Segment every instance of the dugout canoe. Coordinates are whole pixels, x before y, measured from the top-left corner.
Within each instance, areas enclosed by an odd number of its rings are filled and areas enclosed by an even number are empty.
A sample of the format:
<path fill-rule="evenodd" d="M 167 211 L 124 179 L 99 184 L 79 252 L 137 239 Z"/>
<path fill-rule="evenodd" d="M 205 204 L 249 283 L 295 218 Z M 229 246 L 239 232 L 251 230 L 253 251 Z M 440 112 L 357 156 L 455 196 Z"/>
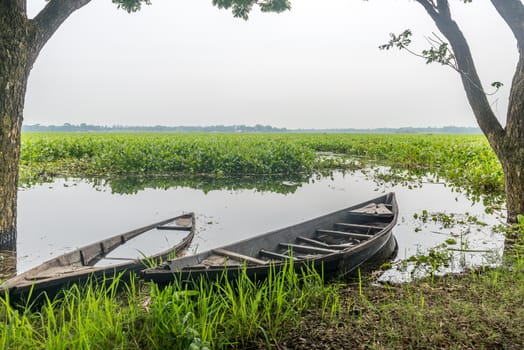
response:
<path fill-rule="evenodd" d="M 102 277 L 109 279 L 122 273 L 127 276 L 132 272 L 138 272 L 153 263 L 160 263 L 172 255 L 179 255 L 191 242 L 194 236 L 195 228 L 195 220 L 194 213 L 189 213 L 158 222 L 121 234 L 93 243 L 47 261 L 40 265 L 10 279 L 0 285 L 0 295 L 5 296 L 7 292 L 10 298 L 14 299 L 31 295 L 37 297 L 44 291 L 50 296 L 54 295 L 62 288 L 73 283 L 85 282 L 90 278 Z M 182 238 L 174 245 L 165 250 L 143 258 L 135 258 L 113 257 L 107 256 L 116 249 L 124 245 L 134 238 L 149 232 L 153 235 L 155 230 L 173 230 L 182 231 Z M 105 261 L 111 260 L 112 264 L 100 264 Z"/>
<path fill-rule="evenodd" d="M 272 267 L 278 271 L 292 256 L 294 269 L 299 270 L 306 265 L 322 268 L 326 275 L 349 273 L 364 263 L 379 257 L 389 257 L 397 250 L 397 244 L 392 232 L 398 218 L 398 207 L 394 193 L 389 193 L 377 198 L 292 226 L 280 229 L 232 244 L 197 254 L 172 260 L 153 268 L 144 269 L 140 274 L 143 279 L 161 284 L 166 284 L 176 280 L 186 281 L 197 280 L 202 277 L 214 280 L 225 276 L 230 279 L 234 278 L 245 269 L 246 274 L 251 278 L 258 279 L 266 277 Z"/>

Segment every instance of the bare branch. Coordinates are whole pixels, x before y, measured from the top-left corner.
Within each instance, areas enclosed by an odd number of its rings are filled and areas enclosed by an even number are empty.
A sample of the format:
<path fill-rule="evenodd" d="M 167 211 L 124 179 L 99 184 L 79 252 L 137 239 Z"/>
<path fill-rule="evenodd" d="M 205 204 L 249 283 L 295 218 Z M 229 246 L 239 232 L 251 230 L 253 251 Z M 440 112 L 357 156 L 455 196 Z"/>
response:
<path fill-rule="evenodd" d="M 48 3 L 32 21 L 33 25 L 33 43 L 32 41 L 34 60 L 44 45 L 60 26 L 69 16 L 71 14 L 91 1 L 92 0 L 50 0 Z"/>
<path fill-rule="evenodd" d="M 513 77 L 509 100 L 509 106 L 507 118 L 506 131 L 508 135 L 508 140 L 519 140 L 524 146 L 524 141 L 520 136 L 524 131 L 524 116 L 521 112 L 524 108 L 522 96 L 524 96 L 524 6 L 520 0 L 491 0 L 492 4 L 509 27 L 514 35 L 517 41 L 519 53 L 519 60 Z"/>
<path fill-rule="evenodd" d="M 437 6 L 438 12 L 440 17 L 444 17 L 450 19 L 451 19 L 451 14 L 449 5 L 448 0 L 437 0 Z"/>
<path fill-rule="evenodd" d="M 524 6 L 520 0 L 490 0 L 498 12 L 510 28 L 514 35 L 517 40 L 520 50 L 524 50 Z"/>
<path fill-rule="evenodd" d="M 426 11 L 430 16 L 434 21 L 438 16 L 438 12 L 436 10 L 436 4 L 431 0 L 414 0 L 423 6 Z"/>
<path fill-rule="evenodd" d="M 505 131 L 496 117 L 488 101 L 477 72 L 469 46 L 465 37 L 457 24 L 452 18 L 447 0 L 436 0 L 438 13 L 435 9 L 428 1 L 422 0 L 415 0 L 425 8 L 427 13 L 431 16 L 440 32 L 446 37 L 452 48 L 457 70 L 460 74 L 467 97 L 479 125 L 497 154 L 501 152 L 501 144 L 500 140 L 504 137 Z"/>

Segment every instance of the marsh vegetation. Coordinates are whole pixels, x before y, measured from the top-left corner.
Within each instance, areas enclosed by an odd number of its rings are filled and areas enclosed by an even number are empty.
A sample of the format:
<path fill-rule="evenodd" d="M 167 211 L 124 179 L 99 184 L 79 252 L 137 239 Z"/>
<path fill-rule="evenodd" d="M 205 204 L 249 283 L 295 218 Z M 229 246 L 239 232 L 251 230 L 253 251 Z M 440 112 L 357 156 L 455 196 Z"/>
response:
<path fill-rule="evenodd" d="M 392 348 L 498 348 L 519 349 L 524 346 L 521 325 L 524 321 L 522 306 L 524 271 L 524 227 L 499 225 L 496 229 L 511 238 L 504 257 L 497 266 L 484 263 L 463 274 L 431 273 L 425 278 L 407 284 L 375 286 L 376 274 L 362 271 L 352 276 L 324 282 L 321 271 L 308 270 L 297 274 L 289 270 L 258 284 L 243 278 L 234 286 L 224 283 L 205 282 L 191 287 L 176 284 L 164 289 L 135 280 L 126 284 L 116 280 L 106 285 L 77 286 L 65 291 L 62 296 L 39 305 L 26 304 L 12 305 L 5 299 L 1 304 L 0 344 L 5 348 L 126 348 L 131 349 L 192 348 Z M 28 187 L 63 177 L 82 178 L 96 188 L 109 188 L 114 192 L 128 195 L 145 190 L 196 187 L 206 194 L 221 189 L 234 192 L 243 190 L 292 196 L 300 189 L 310 188 L 305 184 L 333 176 L 332 188 L 340 185 L 336 181 L 351 171 L 370 178 L 376 187 L 395 184 L 406 189 L 444 183 L 459 195 L 483 203 L 485 210 L 499 212 L 504 200 L 503 174 L 499 163 L 482 136 L 412 135 L 231 135 L 157 134 L 153 135 L 45 134 L 23 134 L 21 160 L 21 183 Z M 463 239 L 463 230 L 492 230 L 494 223 L 473 214 L 455 214 L 445 205 L 435 212 L 428 203 L 423 208 L 411 209 L 403 217 L 421 231 L 437 230 L 442 239 L 432 252 L 417 253 L 410 263 L 436 270 L 447 263 L 441 244 L 453 249 L 480 250 L 473 243 Z M 420 234 L 410 227 L 412 237 Z M 209 226 L 217 226 L 212 217 Z"/>

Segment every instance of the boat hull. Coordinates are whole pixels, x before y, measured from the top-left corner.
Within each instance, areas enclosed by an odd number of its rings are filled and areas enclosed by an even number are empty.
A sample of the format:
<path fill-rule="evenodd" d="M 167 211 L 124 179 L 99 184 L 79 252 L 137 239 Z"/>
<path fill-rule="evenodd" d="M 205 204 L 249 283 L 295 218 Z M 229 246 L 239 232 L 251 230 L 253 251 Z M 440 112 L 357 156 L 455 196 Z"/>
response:
<path fill-rule="evenodd" d="M 138 273 L 152 263 L 158 263 L 166 259 L 169 255 L 174 253 L 178 255 L 189 246 L 194 236 L 195 228 L 195 220 L 193 212 L 157 222 L 83 247 L 50 260 L 38 266 L 12 278 L 0 285 L 0 296 L 8 297 L 12 300 L 18 300 L 22 298 L 38 298 L 45 293 L 50 298 L 72 284 L 86 283 L 93 279 L 98 283 L 104 282 L 109 283 L 115 278 L 128 279 L 132 273 Z M 131 239 L 154 229 L 185 229 L 187 233 L 180 242 L 168 249 L 143 259 L 131 259 L 109 266 L 96 266 L 95 264 L 106 257 L 111 251 L 124 244 Z M 183 223 L 185 227 L 173 225 L 177 222 Z"/>
<path fill-rule="evenodd" d="M 203 278 L 213 280 L 226 278 L 231 279 L 237 278 L 239 274 L 245 274 L 249 277 L 257 279 L 264 278 L 272 271 L 277 271 L 283 268 L 289 259 L 264 261 L 260 261 L 260 253 L 265 250 L 274 251 L 285 242 L 295 241 L 299 238 L 304 241 L 316 242 L 316 235 L 325 228 L 335 224 L 359 227 L 372 227 L 364 224 L 371 222 L 380 223 L 380 231 L 376 232 L 368 238 L 347 248 L 334 251 L 326 249 L 327 254 L 319 254 L 304 258 L 299 256 L 294 257 L 292 251 L 293 266 L 297 271 L 312 266 L 326 276 L 346 274 L 356 269 L 363 264 L 378 259 L 385 259 L 396 252 L 396 241 L 392 232 L 398 216 L 398 207 L 394 194 L 391 193 L 366 202 L 317 218 L 295 225 L 274 231 L 239 242 L 192 256 L 184 257 L 155 268 L 146 269 L 141 272 L 141 277 L 149 281 L 153 281 L 161 285 L 170 283 L 176 280 L 183 282 L 195 281 Z M 387 204 L 391 209 L 391 215 L 387 216 L 358 215 L 352 214 L 352 222 L 348 223 L 348 213 L 376 202 Z M 203 266 L 204 263 L 217 253 L 227 253 L 231 257 L 239 257 L 243 261 L 235 266 L 227 266 L 228 261 L 221 265 L 211 266 Z M 295 249 L 301 249 L 301 246 L 290 244 Z M 366 235 L 355 233 L 357 237 Z M 330 232 L 340 232 L 326 230 Z"/>

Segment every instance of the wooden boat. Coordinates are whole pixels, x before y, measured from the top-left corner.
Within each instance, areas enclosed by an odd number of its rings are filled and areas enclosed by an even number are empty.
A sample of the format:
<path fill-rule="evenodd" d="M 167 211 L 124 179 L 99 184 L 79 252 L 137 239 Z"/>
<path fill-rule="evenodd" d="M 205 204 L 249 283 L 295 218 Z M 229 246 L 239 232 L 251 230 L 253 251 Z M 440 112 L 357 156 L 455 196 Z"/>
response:
<path fill-rule="evenodd" d="M 161 284 L 166 284 L 176 279 L 182 281 L 195 280 L 201 277 L 213 279 L 222 278 L 225 274 L 227 278 L 234 278 L 244 269 L 248 277 L 257 279 L 266 277 L 271 267 L 277 269 L 281 268 L 292 255 L 294 268 L 298 270 L 306 265 L 321 267 L 326 275 L 337 273 L 343 274 L 351 271 L 378 255 L 388 258 L 397 250 L 396 241 L 392 233 L 392 229 L 396 223 L 398 215 L 398 206 L 393 192 L 380 197 L 301 223 L 198 254 L 169 261 L 156 267 L 146 269 L 141 272 L 141 278 Z"/>
<path fill-rule="evenodd" d="M 30 295 L 37 296 L 44 291 L 49 295 L 53 295 L 66 285 L 85 281 L 93 277 L 102 277 L 109 278 L 121 273 L 137 272 L 145 268 L 151 263 L 159 263 L 172 254 L 178 255 L 190 244 L 193 238 L 195 229 L 195 220 L 193 212 L 158 222 L 121 234 L 94 243 L 52 259 L 38 266 L 8 280 L 0 286 L 0 295 L 5 295 L 8 291 L 10 299 Z M 143 234 L 156 230 L 180 230 L 188 232 L 179 242 L 168 249 L 144 258 L 133 258 L 109 257 L 108 254 L 132 239 Z M 100 264 L 102 260 L 114 260 L 118 263 L 111 265 Z"/>

